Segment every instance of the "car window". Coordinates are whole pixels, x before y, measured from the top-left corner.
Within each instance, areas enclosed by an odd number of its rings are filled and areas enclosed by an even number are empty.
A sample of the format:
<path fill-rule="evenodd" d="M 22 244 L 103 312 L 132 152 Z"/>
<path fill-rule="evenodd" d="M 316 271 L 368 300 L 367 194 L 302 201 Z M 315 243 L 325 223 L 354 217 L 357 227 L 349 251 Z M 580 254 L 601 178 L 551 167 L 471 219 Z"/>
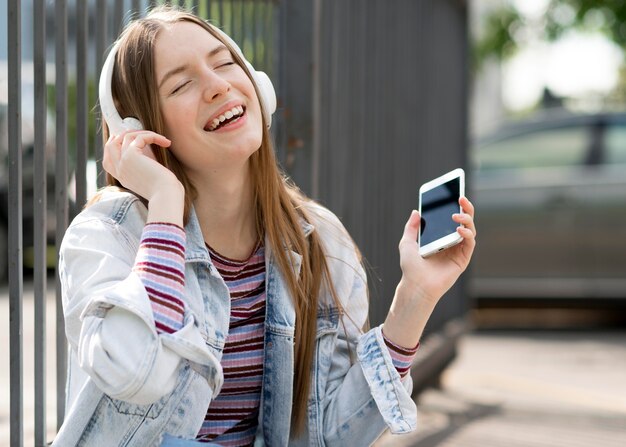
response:
<path fill-rule="evenodd" d="M 584 162 L 586 150 L 588 143 L 587 127 L 562 127 L 564 128 L 546 129 L 531 131 L 484 145 L 475 149 L 473 155 L 474 166 L 481 170 L 508 169 L 566 166 L 580 165 Z"/>
<path fill-rule="evenodd" d="M 608 127 L 605 136 L 605 146 L 606 152 L 605 159 L 607 164 L 626 164 L 626 124 L 619 125 L 615 124 Z"/>

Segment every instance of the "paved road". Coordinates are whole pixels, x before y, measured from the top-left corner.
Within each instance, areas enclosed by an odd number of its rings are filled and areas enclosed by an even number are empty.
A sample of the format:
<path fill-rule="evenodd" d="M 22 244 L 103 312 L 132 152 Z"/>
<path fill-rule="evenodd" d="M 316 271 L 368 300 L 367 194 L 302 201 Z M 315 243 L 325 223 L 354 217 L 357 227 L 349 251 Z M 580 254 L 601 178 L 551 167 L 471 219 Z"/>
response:
<path fill-rule="evenodd" d="M 443 374 L 441 389 L 427 391 L 420 396 L 418 401 L 420 427 L 414 434 L 403 436 L 384 435 L 375 447 L 404 446 L 427 447 L 626 447 L 626 331 L 583 331 L 579 332 L 501 331 L 472 333 L 463 339 L 457 359 Z"/>
<path fill-rule="evenodd" d="M 419 429 L 415 433 L 404 436 L 383 435 L 375 447 L 614 447 L 626 447 L 626 331 L 512 331 L 487 331 L 471 333 L 462 340 L 457 358 L 443 375 L 441 389 L 425 391 L 419 398 Z M 32 289 L 27 283 L 25 287 L 24 318 L 24 410 L 25 446 L 33 446 L 33 310 Z M 5 287 L 0 289 L 0 365 L 0 445 L 9 445 L 9 357 L 8 294 Z M 48 346 L 47 354 L 48 372 L 48 388 L 47 399 L 49 440 L 53 438 L 55 427 L 54 304 L 53 283 L 49 287 L 47 322 Z"/>

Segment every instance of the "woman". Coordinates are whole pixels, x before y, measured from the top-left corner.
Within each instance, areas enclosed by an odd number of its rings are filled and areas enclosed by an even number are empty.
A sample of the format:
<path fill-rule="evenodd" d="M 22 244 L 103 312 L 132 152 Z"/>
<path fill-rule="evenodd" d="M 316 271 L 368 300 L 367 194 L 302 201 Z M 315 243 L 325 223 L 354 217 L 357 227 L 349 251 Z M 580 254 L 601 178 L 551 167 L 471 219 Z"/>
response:
<path fill-rule="evenodd" d="M 410 395 L 412 385 L 408 369 L 424 327 L 436 303 L 468 265 L 475 243 L 472 205 L 465 197 L 459 201 L 466 213 L 454 215 L 464 242 L 425 261 L 419 256 L 416 242 L 420 218 L 412 212 L 399 245 L 402 276 L 384 325 L 364 332 L 367 316 L 367 284 L 357 248 L 335 215 L 308 199 L 282 177 L 275 160 L 268 129 L 273 107 L 237 47 L 215 28 L 191 14 L 169 9 L 159 9 L 129 25 L 119 40 L 112 78 L 112 93 L 120 116 L 138 118 L 144 129 L 106 135 L 103 164 L 111 187 L 104 189 L 69 226 L 61 249 L 60 270 L 70 354 L 67 396 L 69 410 L 54 445 L 206 445 L 369 445 L 388 427 L 395 433 L 407 432 L 415 428 L 416 410 Z"/>

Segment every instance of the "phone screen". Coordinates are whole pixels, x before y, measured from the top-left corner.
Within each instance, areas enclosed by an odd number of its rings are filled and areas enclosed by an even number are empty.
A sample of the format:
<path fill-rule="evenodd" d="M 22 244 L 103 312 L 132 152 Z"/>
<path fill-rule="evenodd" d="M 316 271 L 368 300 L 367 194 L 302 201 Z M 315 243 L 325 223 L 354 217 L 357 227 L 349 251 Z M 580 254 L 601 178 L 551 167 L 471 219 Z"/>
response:
<path fill-rule="evenodd" d="M 424 246 L 433 242 L 447 235 L 455 232 L 459 224 L 452 220 L 452 214 L 459 213 L 460 209 L 458 201 L 460 197 L 460 178 L 455 178 L 450 181 L 436 187 L 423 193 L 421 197 L 422 202 L 421 207 L 421 215 L 422 219 L 421 226 L 420 245 Z"/>

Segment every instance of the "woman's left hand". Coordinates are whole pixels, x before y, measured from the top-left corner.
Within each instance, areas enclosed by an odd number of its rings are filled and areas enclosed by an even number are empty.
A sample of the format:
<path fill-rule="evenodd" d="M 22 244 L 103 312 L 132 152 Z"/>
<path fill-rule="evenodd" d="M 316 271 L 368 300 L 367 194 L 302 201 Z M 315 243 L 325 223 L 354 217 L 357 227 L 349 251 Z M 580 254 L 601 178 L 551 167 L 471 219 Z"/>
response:
<path fill-rule="evenodd" d="M 426 258 L 421 257 L 417 240 L 420 229 L 420 217 L 418 211 L 413 211 L 405 227 L 399 246 L 402 275 L 401 283 L 410 288 L 414 288 L 415 292 L 420 294 L 422 298 L 436 303 L 466 269 L 472 256 L 476 243 L 476 230 L 474 222 L 474 205 L 465 197 L 461 197 L 459 203 L 464 213 L 454 215 L 453 220 L 462 226 L 457 227 L 457 231 L 464 240 L 459 244 Z"/>

